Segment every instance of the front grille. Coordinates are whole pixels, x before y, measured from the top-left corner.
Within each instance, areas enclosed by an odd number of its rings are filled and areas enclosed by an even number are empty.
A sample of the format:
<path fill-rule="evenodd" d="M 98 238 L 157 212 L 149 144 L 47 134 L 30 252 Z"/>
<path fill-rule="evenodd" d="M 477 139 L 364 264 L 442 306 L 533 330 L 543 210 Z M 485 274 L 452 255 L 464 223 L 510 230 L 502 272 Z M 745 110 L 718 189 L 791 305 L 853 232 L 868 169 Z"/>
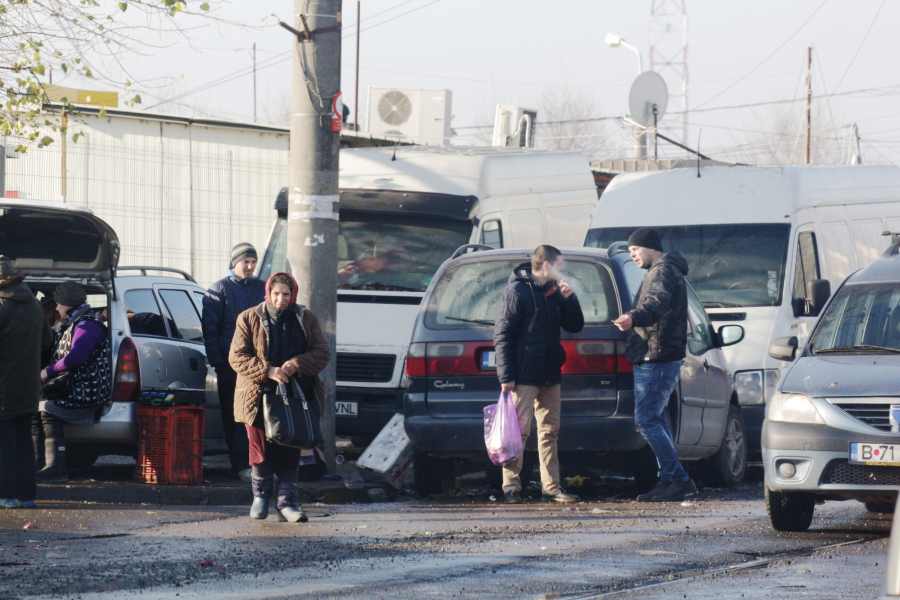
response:
<path fill-rule="evenodd" d="M 845 459 L 837 459 L 831 461 L 823 472 L 820 482 L 822 484 L 867 485 L 896 486 L 900 485 L 900 467 L 878 466 L 872 466 L 857 464 L 851 464 Z"/>
<path fill-rule="evenodd" d="M 396 356 L 391 354 L 342 353 L 338 352 L 336 361 L 337 381 L 380 383 L 388 382 L 392 379 Z"/>
<path fill-rule="evenodd" d="M 892 431 L 889 416 L 892 402 L 883 403 L 849 404 L 833 402 L 833 405 L 840 409 L 855 419 L 871 427 L 888 432 Z"/>

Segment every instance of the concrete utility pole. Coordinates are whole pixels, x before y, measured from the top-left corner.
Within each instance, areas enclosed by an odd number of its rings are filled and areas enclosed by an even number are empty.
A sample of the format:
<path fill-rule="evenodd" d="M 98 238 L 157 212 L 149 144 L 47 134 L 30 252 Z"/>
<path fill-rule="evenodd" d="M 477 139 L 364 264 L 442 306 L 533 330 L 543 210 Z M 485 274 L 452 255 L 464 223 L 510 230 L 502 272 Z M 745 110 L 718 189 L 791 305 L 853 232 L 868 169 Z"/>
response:
<path fill-rule="evenodd" d="M 807 85 L 806 118 L 806 136 L 805 151 L 806 163 L 807 165 L 811 164 L 811 105 L 812 91 L 811 87 L 812 67 L 812 57 L 813 47 L 808 47 L 808 62 Z"/>
<path fill-rule="evenodd" d="M 298 302 L 307 306 L 318 318 L 331 351 L 331 362 L 322 374 L 325 384 L 326 402 L 321 421 L 328 472 L 335 472 L 335 419 L 337 250 L 339 201 L 338 168 L 342 105 L 340 99 L 341 43 L 341 0 L 294 0 L 294 20 L 292 29 L 298 39 L 294 42 L 290 140 L 290 148 L 287 257 L 299 286 Z"/>
<path fill-rule="evenodd" d="M 360 45 L 360 17 L 361 13 L 360 4 L 360 0 L 357 0 L 356 40 L 355 82 L 354 105 L 354 131 L 359 132 L 359 113 L 358 109 L 359 105 L 359 67 Z"/>
<path fill-rule="evenodd" d="M 257 80 L 256 73 L 257 69 L 256 50 L 256 43 L 254 43 L 252 51 L 253 65 L 253 117 L 254 123 L 257 122 Z"/>

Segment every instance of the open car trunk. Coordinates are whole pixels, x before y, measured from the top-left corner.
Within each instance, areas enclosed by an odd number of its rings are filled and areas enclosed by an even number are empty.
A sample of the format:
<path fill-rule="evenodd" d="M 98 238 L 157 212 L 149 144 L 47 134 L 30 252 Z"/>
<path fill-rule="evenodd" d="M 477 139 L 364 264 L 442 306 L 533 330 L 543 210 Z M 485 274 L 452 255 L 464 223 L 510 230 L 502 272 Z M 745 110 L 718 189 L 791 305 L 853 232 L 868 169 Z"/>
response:
<path fill-rule="evenodd" d="M 58 203 L 0 198 L 0 252 L 14 261 L 16 268 L 22 271 L 31 279 L 45 278 L 56 279 L 62 278 L 81 280 L 86 283 L 92 280 L 111 290 L 120 252 L 119 243 L 116 233 L 109 225 L 86 208 Z"/>

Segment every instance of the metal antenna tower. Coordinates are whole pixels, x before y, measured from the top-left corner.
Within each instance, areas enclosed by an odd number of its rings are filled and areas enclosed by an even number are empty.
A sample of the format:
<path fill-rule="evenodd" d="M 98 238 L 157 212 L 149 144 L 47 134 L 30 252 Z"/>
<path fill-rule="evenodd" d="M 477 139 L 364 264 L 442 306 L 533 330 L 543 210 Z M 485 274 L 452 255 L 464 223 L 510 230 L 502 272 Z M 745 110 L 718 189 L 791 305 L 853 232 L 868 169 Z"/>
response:
<path fill-rule="evenodd" d="M 666 82 L 669 92 L 669 111 L 674 112 L 681 112 L 680 121 L 677 115 L 673 115 L 664 126 L 669 129 L 674 137 L 684 144 L 688 143 L 688 113 L 687 22 L 684 0 L 653 0 L 650 21 L 650 69 L 661 75 Z"/>

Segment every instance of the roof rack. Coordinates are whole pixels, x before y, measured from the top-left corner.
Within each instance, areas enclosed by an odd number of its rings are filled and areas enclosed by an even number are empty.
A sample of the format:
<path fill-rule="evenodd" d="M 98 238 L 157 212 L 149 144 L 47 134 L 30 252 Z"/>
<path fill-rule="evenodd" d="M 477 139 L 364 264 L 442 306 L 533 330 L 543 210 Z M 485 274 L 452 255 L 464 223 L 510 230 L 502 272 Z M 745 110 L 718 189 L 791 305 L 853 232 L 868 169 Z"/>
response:
<path fill-rule="evenodd" d="M 467 244 L 458 248 L 453 254 L 450 258 L 450 260 L 454 259 L 465 253 L 470 249 L 476 251 L 483 250 L 481 251 L 495 250 L 494 247 L 482 244 Z"/>
<path fill-rule="evenodd" d="M 627 241 L 620 241 L 614 242 L 608 247 L 608 256 L 611 257 L 617 254 L 624 252 L 628 252 L 628 245 Z"/>
<path fill-rule="evenodd" d="M 146 276 L 148 271 L 158 271 L 177 274 L 182 276 L 186 280 L 196 284 L 196 282 L 193 277 L 186 272 L 175 268 L 150 266 L 127 266 L 123 267 L 118 267 L 116 271 L 139 271 L 141 276 Z"/>

